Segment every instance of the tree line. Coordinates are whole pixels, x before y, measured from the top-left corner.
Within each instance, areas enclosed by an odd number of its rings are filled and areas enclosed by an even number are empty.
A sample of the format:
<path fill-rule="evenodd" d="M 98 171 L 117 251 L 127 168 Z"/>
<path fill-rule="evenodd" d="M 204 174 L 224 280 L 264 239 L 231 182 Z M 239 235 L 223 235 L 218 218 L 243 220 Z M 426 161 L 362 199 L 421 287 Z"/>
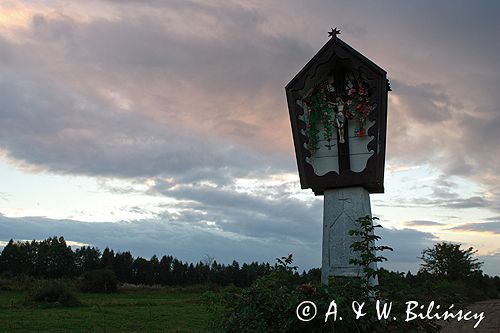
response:
<path fill-rule="evenodd" d="M 159 258 L 154 254 L 149 260 L 141 257 L 133 257 L 129 251 L 117 252 L 107 247 L 101 252 L 98 247 L 82 246 L 74 251 L 66 243 L 64 238 L 55 236 L 41 241 L 15 241 L 11 239 L 4 248 L 0 256 L 0 275 L 9 276 L 26 275 L 44 279 L 67 278 L 77 277 L 87 272 L 99 269 L 109 269 L 114 272 L 119 282 L 136 284 L 178 286 L 210 283 L 222 286 L 233 284 L 239 287 L 248 287 L 259 277 L 271 272 L 275 268 L 268 263 L 260 263 L 254 262 L 240 265 L 236 260 L 229 265 L 222 264 L 207 256 L 205 260 L 195 263 L 187 263 L 169 255 Z M 318 274 L 317 270 L 311 270 L 310 274 Z"/>
<path fill-rule="evenodd" d="M 108 269 L 114 272 L 119 282 L 135 284 L 172 286 L 182 286 L 200 284 L 212 284 L 222 286 L 233 284 L 239 287 L 248 287 L 259 277 L 266 275 L 276 269 L 276 265 L 255 262 L 240 264 L 235 260 L 229 265 L 222 264 L 208 256 L 204 260 L 197 263 L 184 262 L 170 255 L 165 255 L 159 259 L 155 254 L 149 259 L 133 256 L 129 251 L 117 252 L 107 247 L 101 252 L 98 247 L 83 246 L 72 250 L 63 237 L 51 237 L 41 241 L 15 241 L 11 239 L 0 254 L 0 276 L 9 277 L 25 275 L 43 279 L 72 278 L 78 277 L 87 272 L 103 269 Z M 418 285 L 428 281 L 460 281 L 471 290 L 475 289 L 479 292 L 492 295 L 500 293 L 500 278 L 484 275 L 480 269 L 482 264 L 474 257 L 475 251 L 471 248 L 463 250 L 460 245 L 442 242 L 422 251 L 422 264 L 417 274 L 388 272 L 382 269 L 381 280 L 397 276 L 411 285 Z M 295 272 L 294 277 L 296 281 L 320 281 L 320 268 L 314 268 L 299 275 Z"/>

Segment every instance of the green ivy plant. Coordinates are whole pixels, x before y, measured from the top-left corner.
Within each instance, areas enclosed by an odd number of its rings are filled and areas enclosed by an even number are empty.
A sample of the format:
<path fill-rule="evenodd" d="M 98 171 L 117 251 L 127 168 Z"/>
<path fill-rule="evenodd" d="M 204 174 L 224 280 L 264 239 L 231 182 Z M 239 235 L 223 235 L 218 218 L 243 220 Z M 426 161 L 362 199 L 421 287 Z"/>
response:
<path fill-rule="evenodd" d="M 306 106 L 306 128 L 307 146 L 310 151 L 315 151 L 319 149 L 319 145 L 320 137 L 329 142 L 333 140 L 334 134 L 337 128 L 336 117 L 339 111 L 339 106 L 341 103 L 344 107 L 343 111 L 345 119 L 351 120 L 355 120 L 359 123 L 360 127 L 355 134 L 359 136 L 366 136 L 366 131 L 364 125 L 368 119 L 372 111 L 376 110 L 376 104 L 371 101 L 372 91 L 366 79 L 359 73 L 350 72 L 346 74 L 346 84 L 343 90 L 336 92 L 331 82 L 325 81 L 320 83 L 311 90 L 303 99 Z"/>

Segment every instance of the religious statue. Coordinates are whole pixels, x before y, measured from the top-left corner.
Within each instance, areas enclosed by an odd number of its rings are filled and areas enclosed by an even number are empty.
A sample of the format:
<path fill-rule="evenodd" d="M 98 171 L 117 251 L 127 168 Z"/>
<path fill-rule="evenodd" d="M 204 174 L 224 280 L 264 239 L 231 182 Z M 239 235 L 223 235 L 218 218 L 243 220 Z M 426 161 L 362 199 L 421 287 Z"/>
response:
<path fill-rule="evenodd" d="M 337 111 L 335 114 L 335 118 L 338 131 L 339 139 L 339 143 L 345 143 L 344 134 L 345 115 L 344 114 L 344 103 L 340 97 L 339 96 L 336 100 Z"/>

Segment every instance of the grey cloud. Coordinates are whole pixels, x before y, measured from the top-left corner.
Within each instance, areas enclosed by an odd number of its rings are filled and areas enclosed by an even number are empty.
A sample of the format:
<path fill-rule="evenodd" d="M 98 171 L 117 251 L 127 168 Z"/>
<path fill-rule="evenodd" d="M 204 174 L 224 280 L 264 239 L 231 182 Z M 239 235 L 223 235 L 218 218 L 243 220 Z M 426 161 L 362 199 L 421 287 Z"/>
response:
<path fill-rule="evenodd" d="M 4 201 L 8 201 L 9 195 L 7 193 L 1 192 L 0 193 L 0 199 Z"/>
<path fill-rule="evenodd" d="M 154 254 L 160 255 L 171 254 L 183 260 L 198 261 L 206 254 L 214 256 L 218 261 L 228 263 L 235 259 L 241 262 L 263 261 L 273 263 L 278 256 L 293 253 L 300 270 L 321 266 L 321 241 L 306 243 L 285 238 L 278 241 L 272 237 L 248 237 L 243 234 L 222 231 L 216 228 L 201 224 L 177 221 L 168 218 L 109 223 L 105 222 L 83 222 L 71 220 L 57 220 L 37 217 L 10 218 L 0 214 L 0 241 L 7 241 L 11 238 L 18 239 L 44 239 L 53 235 L 62 236 L 69 240 L 103 248 L 108 246 L 118 251 L 130 251 L 136 256 L 150 257 Z M 380 254 L 390 259 L 381 265 L 388 269 L 402 271 L 410 270 L 416 273 L 420 264 L 421 250 L 432 247 L 437 240 L 433 234 L 409 229 L 400 230 L 383 228 L 376 231 L 382 238 L 380 245 L 392 246 L 395 252 L 385 251 Z M 498 255 L 481 257 L 485 262 L 485 273 L 499 275 Z M 319 229 L 320 225 L 309 225 L 310 227 Z"/>
<path fill-rule="evenodd" d="M 460 225 L 449 229 L 449 230 L 458 231 L 465 231 L 480 232 L 498 234 L 500 235 L 500 222 L 490 222 L 482 223 L 476 222 L 478 223 L 469 223 Z"/>
<path fill-rule="evenodd" d="M 43 239 L 55 235 L 62 236 L 70 240 L 85 243 L 102 248 L 108 246 L 118 251 L 130 250 L 136 256 L 150 257 L 154 254 L 160 255 L 171 254 L 183 260 L 200 261 L 206 253 L 214 256 L 218 261 L 229 263 L 235 259 L 241 262 L 264 261 L 274 263 L 276 257 L 294 252 L 297 263 L 304 269 L 316 267 L 320 264 L 320 250 L 319 243 L 315 248 L 308 245 L 289 241 L 275 242 L 267 238 L 250 238 L 231 233 L 225 233 L 206 227 L 202 227 L 188 223 L 180 223 L 164 220 L 143 220 L 128 222 L 118 222 L 114 223 L 98 222 L 93 223 L 67 220 L 56 220 L 37 217 L 11 218 L 0 216 L 0 240 L 19 239 Z"/>
<path fill-rule="evenodd" d="M 480 196 L 462 197 L 459 198 L 453 195 L 448 197 L 441 197 L 425 196 L 413 198 L 409 198 L 401 197 L 394 201 L 387 203 L 376 203 L 380 206 L 387 207 L 399 207 L 403 208 L 412 207 L 438 207 L 454 209 L 484 208 L 495 211 L 500 211 L 500 204 L 495 200 L 488 199 Z"/>
<path fill-rule="evenodd" d="M 62 236 L 69 240 L 88 244 L 102 248 L 108 246 L 119 251 L 130 250 L 136 256 L 149 257 L 153 255 L 171 254 L 183 260 L 196 261 L 200 260 L 208 253 L 219 261 L 228 263 L 235 259 L 241 262 L 262 261 L 273 263 L 275 258 L 292 252 L 301 270 L 320 266 L 321 252 L 321 242 L 303 243 L 284 238 L 277 241 L 271 237 L 247 237 L 237 233 L 225 232 L 206 226 L 160 219 L 110 223 L 102 222 L 84 222 L 69 220 L 56 220 L 38 217 L 10 218 L 0 215 L 0 240 L 7 241 L 11 238 L 18 239 L 44 239 L 53 235 Z M 394 269 L 405 270 L 418 267 L 418 262 L 416 258 L 423 247 L 428 246 L 433 238 L 431 234 L 407 229 L 403 230 L 383 229 L 380 233 L 383 238 L 383 243 L 394 247 L 394 254 L 388 253 L 390 260 L 385 266 Z M 308 227 L 320 229 L 320 224 L 315 226 Z"/>
<path fill-rule="evenodd" d="M 498 249 L 497 252 L 492 254 L 483 256 L 479 256 L 479 260 L 485 263 L 484 264 L 482 268 L 482 270 L 487 274 L 493 276 L 500 276 L 500 273 L 498 268 L 500 267 L 500 252 Z"/>
<path fill-rule="evenodd" d="M 276 123 L 276 115 L 268 111 L 280 109 L 275 107 L 277 99 L 264 90 L 274 80 L 275 95 L 283 85 L 275 79 L 284 77 L 290 60 L 299 57 L 307 47 L 293 40 L 281 39 L 261 34 L 255 39 L 241 39 L 238 31 L 232 31 L 226 39 L 211 40 L 202 38 L 181 36 L 169 31 L 162 19 L 152 12 L 150 17 L 125 17 L 119 21 L 96 20 L 89 23 L 79 23 L 66 16 L 34 16 L 33 31 L 24 32 L 33 41 L 19 45 L 0 39 L 0 48 L 15 56 L 8 67 L 3 68 L 2 95 L 0 138 L 10 157 L 56 172 L 136 177 L 168 174 L 181 175 L 188 182 L 193 179 L 216 177 L 225 173 L 228 177 L 257 171 L 259 166 L 290 169 L 293 165 L 292 158 L 275 149 L 269 162 L 267 153 L 251 148 L 266 137 L 266 123 Z M 124 110 L 110 101 L 109 96 L 103 96 L 103 91 L 118 91 L 131 106 L 132 110 Z M 255 32 L 259 19 L 251 18 L 258 14 L 242 10 L 241 16 L 249 15 L 247 27 Z M 218 22 L 236 28 L 242 19 L 228 15 Z M 242 102 L 244 110 L 260 117 L 259 122 L 243 119 Z M 58 60 L 60 67 L 50 62 L 50 58 Z M 267 147 L 277 144 L 268 139 Z M 287 121 L 279 121 L 283 128 Z M 53 77 L 48 82 L 44 77 Z"/>
<path fill-rule="evenodd" d="M 161 183 L 157 183 L 154 190 L 165 196 L 185 201 L 183 209 L 175 219 L 201 223 L 205 221 L 209 221 L 214 223 L 223 230 L 240 234 L 250 237 L 267 238 L 272 238 L 279 241 L 286 239 L 304 243 L 319 244 L 321 236 L 321 201 L 315 200 L 312 204 L 303 202 L 287 194 L 286 184 L 274 187 L 267 187 L 264 191 L 265 195 L 260 194 L 238 193 L 233 187 L 225 188 L 220 188 L 208 186 L 178 186 L 174 188 L 163 188 Z"/>
<path fill-rule="evenodd" d="M 380 242 L 381 245 L 387 245 L 393 248 L 394 251 L 386 251 L 380 254 L 388 258 L 388 261 L 382 264 L 382 266 L 393 270 L 406 271 L 410 270 L 414 272 L 418 270 L 420 262 L 420 258 L 422 250 L 433 246 L 437 239 L 432 233 L 418 231 L 413 229 L 393 229 L 383 228 L 377 231 L 382 238 Z"/>
<path fill-rule="evenodd" d="M 442 223 L 433 221 L 423 220 L 411 220 L 413 221 L 408 221 L 404 223 L 405 225 L 410 226 L 418 227 L 419 226 L 439 226 L 444 224 Z"/>
<path fill-rule="evenodd" d="M 216 138 L 199 137 L 190 135 L 175 127 L 164 127 L 145 120 L 136 115 L 122 114 L 117 110 L 106 106 L 93 104 L 84 97 L 67 90 L 53 90 L 51 86 L 28 81 L 22 82 L 16 81 L 8 73 L 0 79 L 0 93 L 2 100 L 0 107 L 0 139 L 11 157 L 55 172 L 111 176 L 144 177 L 166 174 L 187 182 L 199 179 L 218 179 L 222 182 L 231 177 L 244 175 L 270 166 L 264 156 L 248 151 L 243 153 L 232 147 L 226 146 Z"/>
<path fill-rule="evenodd" d="M 405 108 L 390 111 L 388 156 L 409 164 L 430 163 L 448 173 L 464 175 L 485 182 L 480 176 L 485 173 L 493 175 L 498 162 L 497 145 L 500 100 L 491 89 L 498 71 L 494 50 L 500 46 L 490 37 L 498 28 L 497 20 L 485 21 L 498 5 L 491 5 L 491 11 L 464 3 L 460 6 L 434 5 L 431 14 L 427 5 L 394 2 L 382 4 L 363 4 L 362 9 L 388 19 L 388 25 L 377 25 L 381 32 L 375 37 L 366 33 L 366 26 L 352 24 L 346 17 L 359 15 L 360 4 L 322 2 L 305 8 L 301 2 L 291 2 L 280 15 L 291 17 L 301 12 L 300 20 L 282 20 L 273 10 L 276 4 L 203 3 L 182 1 L 108 2 L 116 12 L 114 20 L 98 19 L 81 22 L 61 14 L 39 15 L 34 17 L 32 27 L 22 33 L 25 43 L 13 43 L 1 39 L 0 56 L 6 60 L 7 84 L 29 84 L 5 100 L 2 109 L 12 125 L 24 130 L 24 140 L 15 139 L 11 132 L 1 128 L 3 146 L 15 158 L 56 171 L 135 176 L 167 173 L 194 160 L 180 156 L 184 152 L 198 156 L 210 155 L 214 145 L 201 146 L 207 139 L 216 137 L 241 150 L 266 157 L 272 154 L 269 164 L 294 171 L 290 135 L 282 87 L 312 55 L 322 41 L 305 38 L 313 27 L 308 26 L 303 36 L 291 33 L 306 22 L 322 22 L 327 16 L 346 24 L 346 39 L 350 37 L 387 69 L 394 72 L 393 95 L 400 97 Z M 427 82 L 411 83 L 406 81 L 405 72 L 396 66 L 402 64 L 407 72 L 430 72 L 438 62 L 443 77 L 457 77 L 452 85 L 429 74 Z M 46 107 L 33 103 L 23 102 L 25 109 L 39 110 L 18 117 L 19 109 L 15 107 L 25 95 L 58 97 L 42 99 Z M 102 91 L 112 90 L 129 101 L 130 111 L 119 110 Z M 71 140 L 61 137 L 75 149 L 54 143 L 61 139 L 53 134 L 69 128 L 80 135 Z M 412 57 L 403 58 L 407 53 L 432 58 L 416 66 L 411 66 Z M 462 21 L 476 24 L 458 27 L 449 18 L 451 12 Z M 198 137 L 193 144 L 197 149 L 183 145 L 193 137 L 192 132 Z M 477 111 L 463 110 L 471 102 L 477 102 Z M 45 137 L 31 136 L 42 127 L 46 129 Z M 126 165 L 137 172 L 121 172 L 119 165 Z M 90 142 L 84 134 L 98 136 L 102 140 Z M 392 45 L 389 57 L 380 45 Z M 39 140 L 42 144 L 38 153 L 31 148 Z M 369 15 L 364 22 L 367 26 L 376 19 Z M 72 156 L 72 151 L 81 151 L 81 160 Z M 394 47 L 395 37 L 406 42 Z M 218 161 L 231 155 L 215 154 Z M 180 148 L 164 147 L 174 141 Z M 120 141 L 135 142 L 131 145 L 115 144 Z M 467 87 L 470 96 L 463 94 L 463 87 Z M 47 110 L 61 110 L 53 114 Z M 191 23 L 200 18 L 196 26 Z"/>
<path fill-rule="evenodd" d="M 405 109 L 409 111 L 405 114 L 410 117 L 409 122 L 413 122 L 414 121 L 425 124 L 439 123 L 451 118 L 452 108 L 459 108 L 463 105 L 457 104 L 447 95 L 442 86 L 431 84 L 409 85 L 394 79 L 391 83 L 395 95 L 400 96 L 405 104 Z"/>

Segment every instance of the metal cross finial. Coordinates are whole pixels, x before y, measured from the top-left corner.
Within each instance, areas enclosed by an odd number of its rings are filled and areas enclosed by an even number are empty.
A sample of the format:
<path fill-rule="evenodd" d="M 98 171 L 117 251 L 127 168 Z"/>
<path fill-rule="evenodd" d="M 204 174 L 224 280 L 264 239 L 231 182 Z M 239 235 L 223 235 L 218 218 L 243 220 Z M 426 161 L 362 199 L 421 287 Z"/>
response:
<path fill-rule="evenodd" d="M 331 37 L 332 37 L 336 38 L 338 34 L 342 33 L 341 32 L 338 28 L 337 30 L 337 26 L 334 30 L 333 27 L 329 33 L 328 31 L 328 36 Z"/>

